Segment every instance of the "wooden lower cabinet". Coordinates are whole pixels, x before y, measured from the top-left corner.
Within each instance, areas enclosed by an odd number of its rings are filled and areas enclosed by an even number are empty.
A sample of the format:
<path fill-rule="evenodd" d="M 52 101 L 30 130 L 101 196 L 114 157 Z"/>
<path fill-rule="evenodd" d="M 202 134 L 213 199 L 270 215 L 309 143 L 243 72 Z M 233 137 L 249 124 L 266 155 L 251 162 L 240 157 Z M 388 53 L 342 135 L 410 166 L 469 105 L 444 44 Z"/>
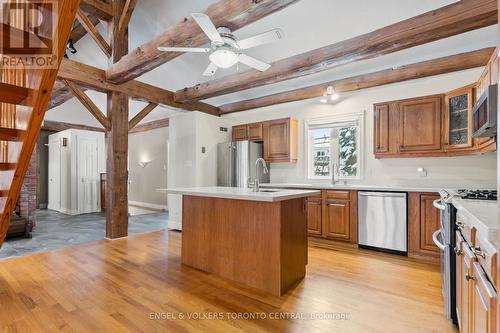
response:
<path fill-rule="evenodd" d="M 471 279 L 472 283 L 472 289 L 471 293 L 472 299 L 469 309 L 471 313 L 472 332 L 477 333 L 497 333 L 496 322 L 496 317 L 498 314 L 496 293 L 492 285 L 489 281 L 484 271 L 479 263 L 475 262 L 474 261 L 472 269 L 472 275 Z"/>
<path fill-rule="evenodd" d="M 325 220 L 325 237 L 327 238 L 349 240 L 350 238 L 350 204 L 349 200 L 337 199 L 328 199 L 325 204 L 326 205 L 325 212 L 326 213 Z"/>
<path fill-rule="evenodd" d="M 433 261 L 437 261 L 440 255 L 440 251 L 434 243 L 432 239 L 433 233 L 440 228 L 440 211 L 433 206 L 433 201 L 440 198 L 439 194 L 435 193 L 429 193 L 411 192 L 408 196 L 408 257 L 431 259 Z"/>
<path fill-rule="evenodd" d="M 308 230 L 309 236 L 332 240 L 342 241 L 352 243 L 357 243 L 357 191 L 337 191 L 323 190 L 321 197 L 311 197 L 307 199 L 308 219 Z"/>
<path fill-rule="evenodd" d="M 322 236 L 322 201 L 321 196 L 318 197 L 311 197 L 307 198 L 307 208 L 308 230 L 308 234 L 315 236 Z"/>
<path fill-rule="evenodd" d="M 459 328 L 461 333 L 497 333 L 499 328 L 497 326 L 498 313 L 497 294 L 494 287 L 473 251 L 461 233 L 457 231 L 456 236 L 456 287 L 457 313 Z"/>

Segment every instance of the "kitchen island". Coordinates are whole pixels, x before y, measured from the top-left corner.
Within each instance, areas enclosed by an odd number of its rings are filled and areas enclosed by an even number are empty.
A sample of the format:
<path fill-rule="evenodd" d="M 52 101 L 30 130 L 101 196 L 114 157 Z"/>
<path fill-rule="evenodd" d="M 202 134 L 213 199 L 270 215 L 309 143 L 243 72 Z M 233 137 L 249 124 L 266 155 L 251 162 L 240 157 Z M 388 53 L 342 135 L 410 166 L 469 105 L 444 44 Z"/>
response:
<path fill-rule="evenodd" d="M 251 189 L 219 187 L 199 187 L 195 188 L 167 189 L 168 194 L 183 194 L 182 227 L 182 263 L 189 266 L 223 277 L 253 288 L 279 296 L 291 288 L 305 276 L 305 269 L 307 262 L 307 216 L 305 198 L 321 192 L 313 190 L 264 190 L 255 193 Z"/>

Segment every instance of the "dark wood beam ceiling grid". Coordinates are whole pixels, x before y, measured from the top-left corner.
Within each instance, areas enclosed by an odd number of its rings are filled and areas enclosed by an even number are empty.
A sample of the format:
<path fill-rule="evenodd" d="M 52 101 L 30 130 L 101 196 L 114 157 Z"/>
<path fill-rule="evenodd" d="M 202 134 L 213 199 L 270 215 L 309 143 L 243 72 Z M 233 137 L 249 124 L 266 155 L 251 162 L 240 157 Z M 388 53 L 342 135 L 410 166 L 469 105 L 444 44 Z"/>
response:
<path fill-rule="evenodd" d="M 303 100 L 323 96 L 328 86 L 333 86 L 336 92 L 348 92 L 409 80 L 458 71 L 478 67 L 485 66 L 490 58 L 495 49 L 493 48 L 486 48 L 479 50 L 450 56 L 398 67 L 395 69 L 388 69 L 376 72 L 323 83 L 279 93 L 247 100 L 241 101 L 220 106 L 221 114 L 231 113 L 273 105 Z"/>
<path fill-rule="evenodd" d="M 270 69 L 264 72 L 252 70 L 210 81 L 180 90 L 175 95 L 176 101 L 201 100 L 296 78 L 324 71 L 340 65 L 377 57 L 424 44 L 470 31 L 496 24 L 497 20 L 497 0 L 463 0 L 458 2 L 353 38 L 320 48 L 272 63 Z M 119 72 L 133 65 L 129 64 L 119 71 L 117 67 L 111 69 L 108 74 L 114 79 L 119 79 Z"/>
<path fill-rule="evenodd" d="M 97 29 L 93 23 L 80 8 L 77 12 L 77 19 L 80 23 L 93 39 L 108 58 L 111 57 L 111 51 L 112 53 L 111 47 L 105 39 L 97 30 Z"/>
<path fill-rule="evenodd" d="M 129 134 L 148 131 L 155 129 L 167 127 L 169 126 L 169 118 L 165 118 L 159 120 L 153 121 L 138 125 L 133 128 L 129 131 Z"/>
<path fill-rule="evenodd" d="M 111 81 L 117 83 L 122 83 L 134 79 L 171 60 L 183 54 L 175 52 L 162 52 L 157 49 L 158 46 L 195 47 L 206 44 L 209 40 L 196 23 L 191 17 L 186 17 L 157 37 L 134 50 L 108 69 L 107 74 L 107 78 Z M 298 1 L 298 0 L 220 0 L 211 5 L 204 11 L 212 20 L 217 27 L 224 26 L 229 28 L 234 31 L 282 9 Z"/>
<path fill-rule="evenodd" d="M 138 0 L 126 0 L 123 11 L 119 20 L 119 30 L 123 32 L 123 29 L 127 28 L 137 1 Z"/>
<path fill-rule="evenodd" d="M 174 101 L 174 92 L 160 88 L 135 80 L 129 81 L 123 84 L 114 84 L 106 80 L 105 71 L 92 66 L 80 63 L 72 60 L 64 59 L 59 70 L 58 75 L 58 79 L 64 79 L 75 82 L 82 87 L 105 93 L 112 91 L 125 93 L 135 100 L 147 102 L 151 102 L 190 111 L 199 111 L 215 115 L 219 115 L 219 109 L 206 103 L 201 102 L 179 103 Z"/>
<path fill-rule="evenodd" d="M 95 104 L 86 94 L 80 87 L 71 81 L 63 80 L 63 82 L 73 94 L 87 109 L 96 119 L 106 130 L 110 130 L 111 126 L 110 121 L 99 109 Z"/>
<path fill-rule="evenodd" d="M 137 125 L 152 111 L 159 105 L 155 103 L 149 103 L 145 108 L 141 110 L 138 114 L 129 121 L 129 131 Z"/>
<path fill-rule="evenodd" d="M 113 15 L 113 11 L 112 0 L 80 0 L 80 8 L 85 12 L 89 14 L 97 17 L 103 20 L 108 21 L 112 19 Z"/>

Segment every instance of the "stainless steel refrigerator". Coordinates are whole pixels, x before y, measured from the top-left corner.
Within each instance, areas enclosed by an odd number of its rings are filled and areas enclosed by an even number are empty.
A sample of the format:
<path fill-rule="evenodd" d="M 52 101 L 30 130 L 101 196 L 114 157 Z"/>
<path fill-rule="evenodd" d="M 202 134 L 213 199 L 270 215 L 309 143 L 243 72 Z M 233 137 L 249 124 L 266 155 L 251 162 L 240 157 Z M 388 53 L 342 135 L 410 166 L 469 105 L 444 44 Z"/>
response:
<path fill-rule="evenodd" d="M 218 144 L 218 175 L 218 186 L 235 187 L 240 187 L 247 188 L 249 178 L 253 181 L 256 177 L 256 168 L 255 163 L 258 158 L 263 158 L 263 144 L 247 141 L 238 141 L 234 142 L 229 142 Z M 265 174 L 262 167 L 259 164 L 258 173 L 258 178 L 260 183 L 270 183 L 269 173 Z"/>

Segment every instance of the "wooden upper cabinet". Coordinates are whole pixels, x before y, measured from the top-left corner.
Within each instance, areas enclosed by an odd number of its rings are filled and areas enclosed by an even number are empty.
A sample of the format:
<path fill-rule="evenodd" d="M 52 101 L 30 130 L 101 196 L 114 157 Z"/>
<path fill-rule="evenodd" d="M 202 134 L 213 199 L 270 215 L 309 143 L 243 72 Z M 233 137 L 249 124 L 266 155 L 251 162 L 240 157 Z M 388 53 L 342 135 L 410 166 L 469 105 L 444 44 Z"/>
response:
<path fill-rule="evenodd" d="M 233 141 L 237 141 L 246 140 L 248 139 L 247 130 L 247 125 L 240 125 L 236 126 L 233 126 L 232 131 L 232 137 Z"/>
<path fill-rule="evenodd" d="M 399 104 L 400 124 L 399 122 L 400 140 L 400 152 L 420 152 L 437 151 L 442 148 L 441 139 L 441 123 L 442 111 L 441 113 L 442 96 L 432 96 L 424 98 L 420 98 L 404 101 Z"/>
<path fill-rule="evenodd" d="M 253 141 L 262 141 L 263 139 L 263 124 L 261 123 L 257 123 L 255 124 L 251 124 L 247 125 L 247 130 L 248 140 Z"/>
<path fill-rule="evenodd" d="M 491 75 L 490 68 L 491 70 L 490 62 L 485 68 L 478 82 L 476 89 L 476 100 L 480 100 L 479 99 L 483 93 L 484 93 L 491 83 L 491 78 L 490 73 Z"/>
<path fill-rule="evenodd" d="M 472 137 L 471 114 L 474 102 L 475 86 L 467 86 L 447 93 L 445 99 L 445 138 L 446 150 L 453 150 L 473 147 L 474 142 Z"/>
<path fill-rule="evenodd" d="M 290 118 L 280 119 L 257 123 L 233 126 L 232 131 L 232 137 L 233 141 L 250 140 L 250 141 L 263 142 L 264 158 L 267 162 L 296 162 L 298 154 L 298 121 Z"/>
<path fill-rule="evenodd" d="M 389 104 L 375 105 L 374 110 L 374 150 L 375 154 L 383 154 L 389 152 Z"/>
<path fill-rule="evenodd" d="M 263 128 L 264 150 L 264 159 L 268 162 L 297 162 L 298 142 L 298 121 L 287 117 L 286 119 L 282 119 L 265 122 Z"/>

